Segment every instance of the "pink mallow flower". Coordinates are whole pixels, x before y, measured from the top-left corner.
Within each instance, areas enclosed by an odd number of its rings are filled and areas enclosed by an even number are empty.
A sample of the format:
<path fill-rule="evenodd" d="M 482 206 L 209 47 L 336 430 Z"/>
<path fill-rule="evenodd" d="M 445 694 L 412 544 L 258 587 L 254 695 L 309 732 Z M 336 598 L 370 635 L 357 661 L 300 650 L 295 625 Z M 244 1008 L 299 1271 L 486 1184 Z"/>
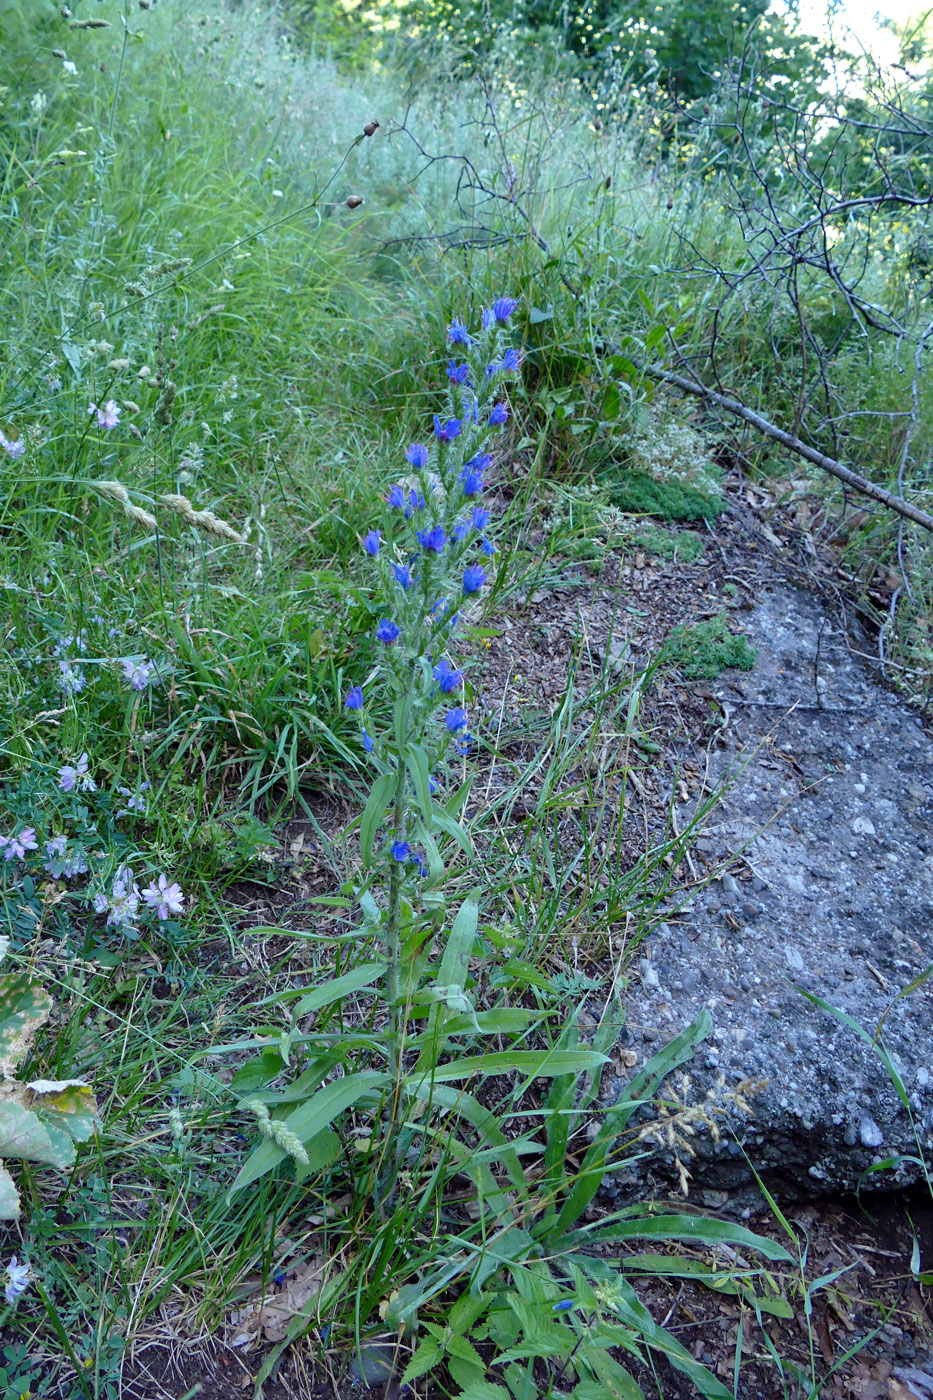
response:
<path fill-rule="evenodd" d="M 105 430 L 113 429 L 118 424 L 121 411 L 120 406 L 112 399 L 108 399 L 102 408 L 91 402 L 88 409 L 89 414 L 96 414 L 98 427 Z"/>
<path fill-rule="evenodd" d="M 35 838 L 36 834 L 34 828 L 28 827 L 22 829 L 17 835 L 10 837 L 0 837 L 0 847 L 4 860 L 9 861 L 24 859 L 27 851 L 38 849 L 38 844 Z"/>
<path fill-rule="evenodd" d="M 174 914 L 183 914 L 185 897 L 178 883 L 170 883 L 164 874 L 160 874 L 157 882 L 151 883 L 143 892 L 143 898 L 149 907 L 156 910 L 159 920 L 166 920 Z"/>

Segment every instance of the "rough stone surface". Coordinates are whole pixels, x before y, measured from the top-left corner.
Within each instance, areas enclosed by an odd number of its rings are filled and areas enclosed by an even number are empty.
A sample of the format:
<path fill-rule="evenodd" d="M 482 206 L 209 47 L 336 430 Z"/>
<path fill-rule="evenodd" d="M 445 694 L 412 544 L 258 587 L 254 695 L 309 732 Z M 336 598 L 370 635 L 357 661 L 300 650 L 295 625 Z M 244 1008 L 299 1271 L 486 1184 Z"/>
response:
<path fill-rule="evenodd" d="M 919 1168 L 907 1161 L 862 1180 L 866 1170 L 884 1159 L 917 1156 L 916 1131 L 928 1155 L 933 1149 L 933 979 L 897 1001 L 898 994 L 933 961 L 933 742 L 918 717 L 885 689 L 813 595 L 777 581 L 763 590 L 741 624 L 760 653 L 755 671 L 702 684 L 727 717 L 724 744 L 710 752 L 707 788 L 732 777 L 732 785 L 710 818 L 691 855 L 699 876 L 710 878 L 685 912 L 674 913 L 653 933 L 629 997 L 626 1042 L 645 1059 L 707 1007 L 714 1027 L 690 1066 L 694 1097 L 701 1098 L 722 1075 L 727 1089 L 744 1080 L 766 1079 L 750 1120 L 734 1114 L 718 1146 L 703 1134 L 691 1170 L 700 1190 L 732 1189 L 752 1179 L 747 1158 L 764 1177 L 804 1195 L 900 1185 L 918 1178 Z M 834 1005 L 872 1032 L 883 1018 L 883 1037 L 909 1096 L 909 1115 L 873 1049 L 852 1030 L 802 997 L 798 985 Z M 676 808 L 681 830 L 689 821 L 696 798 Z"/>

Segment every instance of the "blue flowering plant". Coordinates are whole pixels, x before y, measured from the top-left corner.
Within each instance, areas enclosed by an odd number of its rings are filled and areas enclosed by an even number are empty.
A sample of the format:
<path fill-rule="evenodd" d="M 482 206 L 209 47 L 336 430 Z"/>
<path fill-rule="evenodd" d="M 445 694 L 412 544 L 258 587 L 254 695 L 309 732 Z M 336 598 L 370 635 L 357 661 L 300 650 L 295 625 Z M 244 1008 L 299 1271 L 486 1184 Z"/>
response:
<path fill-rule="evenodd" d="M 356 891 L 365 926 L 348 937 L 372 939 L 375 955 L 306 995 L 291 990 L 273 999 L 295 999 L 288 1042 L 318 1048 L 326 1041 L 329 1055 L 346 1056 L 342 1078 L 324 1084 L 334 1060 L 325 1056 L 301 1077 L 309 1096 L 297 1106 L 295 1093 L 283 1104 L 257 1063 L 248 1111 L 258 1102 L 271 1114 L 262 1142 L 246 1161 L 232 1189 L 241 1190 L 290 1156 L 302 1174 L 329 1164 L 341 1151 L 330 1124 L 350 1107 L 379 1123 L 367 1193 L 386 1219 L 395 1196 L 403 1157 L 423 1125 L 405 1127 L 407 1104 L 417 1104 L 416 1121 L 433 1098 L 435 1070 L 452 1034 L 469 1036 L 480 1029 L 466 989 L 479 918 L 476 902 L 464 901 L 443 937 L 445 842 L 472 858 L 471 839 L 460 821 L 469 790 L 461 766 L 473 746 L 469 696 L 456 645 L 466 609 L 481 598 L 493 571 L 492 513 L 483 496 L 495 449 L 508 418 L 507 389 L 520 368 L 517 352 L 507 343 L 516 301 L 504 296 L 487 309 L 473 330 L 457 319 L 448 328 L 447 401 L 423 440 L 408 445 L 397 479 L 386 486 L 382 514 L 360 540 L 373 573 L 373 629 L 378 661 L 367 678 L 343 695 L 344 708 L 357 723 L 361 758 L 375 773 L 358 825 L 364 873 Z M 385 1013 L 379 1036 L 361 1055 L 359 1037 L 305 1030 L 302 1019 L 364 989 L 380 997 Z M 326 902 L 349 908 L 343 896 Z"/>
<path fill-rule="evenodd" d="M 491 538 L 492 515 L 482 497 L 498 439 L 509 418 L 505 389 L 519 371 L 518 351 L 508 344 L 508 327 L 517 302 L 504 296 L 484 311 L 474 334 L 456 318 L 448 329 L 447 395 L 443 413 L 433 415 L 433 431 L 407 447 L 403 474 L 386 491 L 387 523 L 366 533 L 361 548 L 372 561 L 380 616 L 374 631 L 380 661 L 365 689 L 354 684 L 345 697 L 345 708 L 359 718 L 359 742 L 377 773 L 361 821 L 362 856 L 375 881 L 382 875 L 387 898 L 380 919 L 388 961 L 386 996 L 393 1021 L 400 1004 L 400 939 L 403 929 L 402 908 L 416 887 L 423 902 L 438 909 L 444 902 L 436 887 L 445 870 L 436 835 L 445 832 L 470 856 L 470 840 L 457 819 L 467 795 L 463 784 L 444 800 L 454 763 L 470 752 L 473 740 L 455 643 L 465 608 L 476 600 L 490 580 L 495 551 Z M 391 723 L 379 727 L 372 711 L 385 713 L 385 691 L 392 700 Z"/>

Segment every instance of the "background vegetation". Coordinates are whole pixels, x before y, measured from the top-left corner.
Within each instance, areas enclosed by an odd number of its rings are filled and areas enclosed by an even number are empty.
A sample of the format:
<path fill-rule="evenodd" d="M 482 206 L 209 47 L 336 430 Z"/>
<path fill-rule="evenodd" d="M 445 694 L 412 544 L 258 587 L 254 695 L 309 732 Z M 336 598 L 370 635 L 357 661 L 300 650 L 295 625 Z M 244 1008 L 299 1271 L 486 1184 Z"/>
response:
<path fill-rule="evenodd" d="M 41 1283 L 40 1307 L 13 1319 L 29 1346 L 9 1357 L 11 1384 L 44 1374 L 45 1393 L 116 1395 L 130 1342 L 159 1328 L 204 1337 L 230 1317 L 238 1289 L 311 1264 L 288 1243 L 307 1214 L 341 1220 L 326 1249 L 343 1264 L 314 1344 L 350 1355 L 395 1292 L 432 1276 L 430 1192 L 354 1257 L 348 1242 L 369 1227 L 365 1147 L 348 1139 L 307 1191 L 287 1170 L 227 1199 L 262 1115 L 242 1105 L 288 1066 L 289 1005 L 264 999 L 295 984 L 276 926 L 275 884 L 293 858 L 279 840 L 283 813 L 302 815 L 334 892 L 350 898 L 353 853 L 329 814 L 356 812 L 364 771 L 340 697 L 370 670 L 375 609 L 358 549 L 405 444 L 436 410 L 447 324 L 507 292 L 516 297 L 523 386 L 515 391 L 511 504 L 493 597 L 524 596 L 570 559 L 592 557 L 589 526 L 603 508 L 700 523 L 722 510 L 722 476 L 738 467 L 784 508 L 809 503 L 801 550 L 841 570 L 877 632 L 891 676 L 921 705 L 931 688 L 930 553 L 921 531 L 848 498 L 814 469 L 663 387 L 646 371 L 665 364 L 731 393 L 861 474 L 930 510 L 933 388 L 923 370 L 931 338 L 931 95 L 926 30 L 900 35 L 904 67 L 884 72 L 754 5 L 674 4 L 651 20 L 630 4 L 362 7 L 294 2 L 286 12 L 207 0 L 130 5 L 2 0 L 0 425 L 0 583 L 3 589 L 0 762 L 2 831 L 67 832 L 76 868 L 23 879 L 16 861 L 3 864 L 3 926 L 16 972 L 40 977 L 59 1008 L 28 1062 L 33 1079 L 82 1079 L 96 1087 L 101 1128 L 64 1178 L 24 1165 L 20 1243 Z M 512 901 L 507 855 L 492 842 L 481 937 L 493 1008 L 534 1007 L 533 1035 L 569 1054 L 582 986 L 551 984 L 534 971 L 541 947 L 607 906 L 596 854 L 584 901 L 568 924 L 567 891 L 548 864 L 548 830 L 561 782 L 606 720 L 637 740 L 637 685 L 606 680 L 590 695 L 568 687 L 554 718 L 524 901 Z M 473 1315 L 466 1304 L 421 1358 L 459 1393 L 479 1395 L 474 1344 L 519 1351 L 532 1308 L 552 1309 L 571 1285 L 606 1332 L 601 1352 L 647 1333 L 630 1296 L 593 1293 L 594 1279 L 524 1268 L 540 1245 L 513 1236 L 515 1275 Z M 131 863 L 141 883 L 164 874 L 185 891 L 186 914 L 125 929 L 93 911 Z M 647 928 L 680 837 L 645 856 L 656 880 L 613 871 L 608 922 L 632 913 Z M 307 987 L 343 969 L 346 907 L 335 906 L 303 943 Z M 573 502 L 541 543 L 526 505 L 540 494 Z M 567 1083 L 550 1088 L 552 1173 L 558 1173 Z M 542 1323 L 557 1377 L 579 1333 Z M 63 791 L 59 770 L 85 754 L 96 786 Z M 372 1031 L 374 1012 L 334 1005 L 326 1016 Z M 243 933 L 244 877 L 264 893 Z M 256 1049 L 268 1062 L 231 1088 L 232 1073 Z M 291 1309 L 301 1331 L 317 1288 Z M 717 1390 L 678 1357 L 704 1394 Z"/>

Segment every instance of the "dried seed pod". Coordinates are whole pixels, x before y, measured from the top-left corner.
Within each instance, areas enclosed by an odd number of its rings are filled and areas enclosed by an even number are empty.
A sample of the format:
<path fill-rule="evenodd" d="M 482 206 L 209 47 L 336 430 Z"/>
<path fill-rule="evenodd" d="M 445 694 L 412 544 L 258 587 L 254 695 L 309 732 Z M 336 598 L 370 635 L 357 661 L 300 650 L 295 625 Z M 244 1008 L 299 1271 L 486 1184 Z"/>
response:
<path fill-rule="evenodd" d="M 367 123 L 363 128 L 363 132 L 366 137 L 372 137 L 381 124 L 375 119 Z"/>
<path fill-rule="evenodd" d="M 360 196 L 352 195 L 346 199 L 346 206 L 352 210 L 357 208 L 363 204 L 363 200 Z"/>

